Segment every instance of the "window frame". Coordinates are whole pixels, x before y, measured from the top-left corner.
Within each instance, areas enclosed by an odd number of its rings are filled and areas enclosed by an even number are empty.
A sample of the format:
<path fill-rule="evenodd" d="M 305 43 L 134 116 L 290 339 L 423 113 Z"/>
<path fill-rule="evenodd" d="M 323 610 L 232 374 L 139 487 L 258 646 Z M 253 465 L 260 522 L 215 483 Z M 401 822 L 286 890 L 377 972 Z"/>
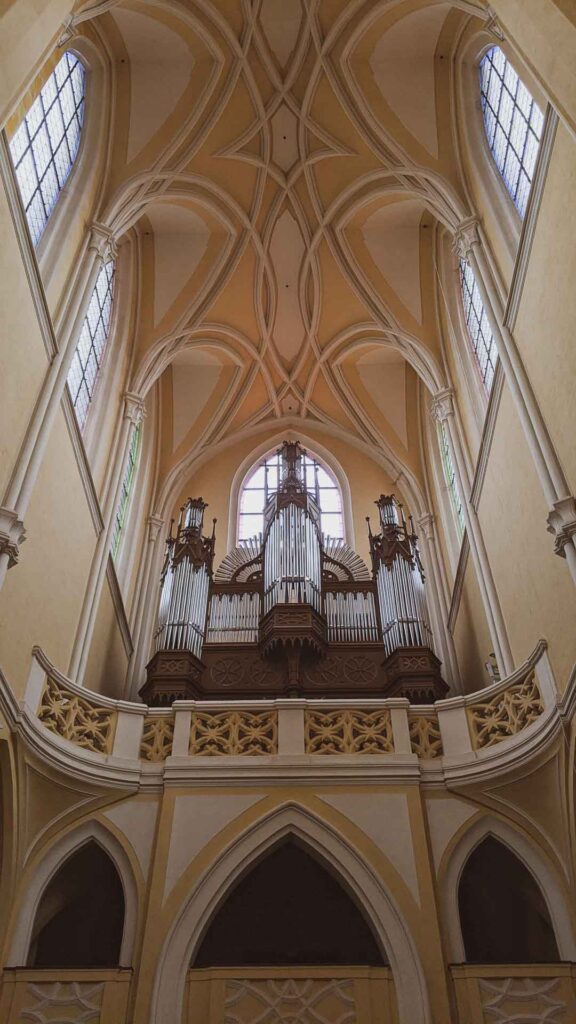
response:
<path fill-rule="evenodd" d="M 240 544 L 256 535 L 252 533 L 245 537 L 241 537 L 241 524 L 243 516 L 249 515 L 258 516 L 262 513 L 243 513 L 242 508 L 242 497 L 247 490 L 264 491 L 264 508 L 270 494 L 275 493 L 277 488 L 273 487 L 268 490 L 267 478 L 268 474 L 267 463 L 273 460 L 279 460 L 278 449 L 274 449 L 268 451 L 252 462 L 248 470 L 244 473 L 238 490 L 235 535 L 235 544 Z M 326 489 L 335 490 L 338 494 L 340 507 L 338 512 L 328 511 L 322 514 L 339 515 L 341 520 L 341 538 L 345 543 L 347 539 L 347 529 L 345 505 L 345 497 L 341 483 L 338 476 L 322 457 L 318 456 L 316 452 L 304 446 L 306 451 L 306 459 L 313 463 L 315 470 L 316 486 L 314 496 L 318 495 L 318 491 Z M 248 488 L 247 483 L 261 467 L 265 467 L 265 482 L 264 487 Z M 324 471 L 334 484 L 331 488 L 318 488 L 317 475 L 318 467 Z M 333 534 L 328 534 L 331 538 L 338 539 Z"/>
<path fill-rule="evenodd" d="M 492 45 L 484 48 L 477 62 L 478 84 L 483 133 L 492 163 L 521 221 L 525 218 L 537 166 L 539 153 L 544 134 L 546 121 L 546 109 L 542 109 L 535 95 L 517 69 L 515 63 L 497 42 Z M 513 138 L 513 126 L 517 110 L 521 118 L 528 124 L 520 154 L 517 150 Z M 511 151 L 519 164 L 518 178 L 514 190 L 506 175 L 506 166 Z M 507 95 L 511 98 L 512 107 L 509 131 L 504 130 L 504 121 L 500 119 L 503 98 Z M 530 178 L 528 174 L 528 166 L 524 161 L 526 150 L 531 133 L 536 140 L 536 144 Z M 494 77 L 501 81 L 496 110 L 489 99 L 490 82 Z M 505 139 L 504 159 L 500 162 L 495 142 L 499 126 Z M 518 100 L 518 95 L 521 88 L 529 98 L 529 112 L 527 116 Z M 522 172 L 528 184 L 523 200 L 518 201 Z M 494 118 L 494 131 L 491 139 L 486 110 L 488 105 Z M 491 55 L 497 51 L 502 55 L 504 63 L 501 73 Z M 516 80 L 514 84 L 514 95 L 511 87 L 506 81 L 506 73 L 508 68 Z M 531 121 L 536 113 L 536 120 L 540 119 L 540 132 L 538 136 Z M 492 69 L 488 73 L 488 83 L 485 89 L 485 78 L 484 67 L 488 60 Z"/>
<path fill-rule="evenodd" d="M 87 306 L 68 372 L 66 381 L 72 405 L 80 432 L 85 435 L 91 411 L 94 407 L 99 388 L 115 328 L 116 311 L 118 300 L 116 283 L 117 279 L 117 259 L 113 257 L 102 264 Z M 103 344 L 96 359 L 96 370 L 83 419 L 79 418 L 76 405 L 80 389 L 76 392 L 75 399 L 70 384 L 70 377 L 85 327 L 90 331 L 89 318 L 90 307 L 94 298 L 98 296 L 98 284 L 108 265 L 112 265 L 112 278 L 108 281 L 106 294 L 110 293 L 110 311 Z M 86 371 L 91 354 L 95 351 L 94 344 L 94 339 L 91 334 L 86 365 L 82 367 L 80 387 L 85 380 Z M 102 306 L 100 306 L 98 321 L 102 316 Z"/>
<path fill-rule="evenodd" d="M 114 525 L 110 545 L 110 554 L 117 570 L 122 553 L 123 544 L 126 534 L 125 528 L 129 520 L 133 498 L 135 491 L 135 485 L 139 470 L 143 441 L 142 437 L 143 429 L 142 419 L 133 426 L 125 469 L 123 477 L 120 498 L 114 514 Z"/>
<path fill-rule="evenodd" d="M 458 304 L 461 318 L 467 342 L 467 349 L 474 368 L 475 383 L 480 382 L 482 395 L 486 402 L 489 400 L 497 370 L 499 355 L 495 340 L 478 287 L 473 268 L 464 258 L 459 258 L 457 271 L 459 286 Z M 469 319 L 466 314 L 466 304 L 465 285 L 470 295 L 470 308 L 474 313 L 479 324 L 479 331 L 482 332 L 482 319 L 487 320 L 491 341 L 491 347 L 487 346 L 482 333 L 482 339 L 487 355 L 487 365 L 491 367 L 489 383 L 487 381 L 488 374 L 483 370 L 478 351 L 479 347 L 472 334 L 469 324 Z M 463 268 L 467 268 L 473 279 L 474 285 L 471 291 L 465 279 L 465 272 Z M 479 318 L 478 310 L 474 305 L 474 288 L 477 292 L 482 313 Z"/>
<path fill-rule="evenodd" d="M 13 168 L 32 245 L 37 254 L 44 239 L 49 225 L 72 176 L 80 161 L 86 129 L 86 104 L 89 70 L 85 59 L 74 48 L 67 48 L 40 86 L 8 141 Z M 54 149 L 50 133 L 49 120 L 50 112 L 56 109 L 60 111 L 62 128 L 64 121 L 61 98 L 67 82 L 71 80 L 77 66 L 81 69 L 82 96 L 77 101 L 73 86 L 74 110 Z M 24 197 L 19 168 L 29 152 L 34 169 L 35 185 L 27 202 Z M 45 219 L 39 233 L 35 234 L 28 213 L 34 199 L 39 194 Z M 59 188 L 48 210 L 42 186 L 51 167 Z M 46 137 L 50 154 L 43 170 L 38 172 L 39 146 L 33 146 L 43 130 Z M 70 159 L 61 182 L 55 158 L 64 145 Z M 68 127 L 76 121 L 78 125 L 78 134 L 73 155 L 70 148 Z M 39 102 L 43 114 L 31 134 L 31 112 Z M 62 84 L 58 83 L 57 71 L 68 57 L 74 61 L 73 67 L 69 64 Z M 19 154 L 15 156 L 14 145 L 19 133 L 25 131 L 26 143 Z M 57 86 L 50 102 L 46 106 L 46 95 L 52 82 Z"/>

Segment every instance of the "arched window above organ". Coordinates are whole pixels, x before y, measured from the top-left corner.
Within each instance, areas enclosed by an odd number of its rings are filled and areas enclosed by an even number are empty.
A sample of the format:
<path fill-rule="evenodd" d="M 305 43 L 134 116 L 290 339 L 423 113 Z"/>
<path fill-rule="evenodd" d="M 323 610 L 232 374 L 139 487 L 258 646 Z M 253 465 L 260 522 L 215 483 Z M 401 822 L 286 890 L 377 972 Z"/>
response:
<path fill-rule="evenodd" d="M 70 51 L 66 51 L 56 65 L 10 140 L 10 150 L 32 240 L 37 245 L 69 175 L 78 153 L 84 116 L 85 82 L 86 78 L 84 66 L 78 56 Z"/>
<path fill-rule="evenodd" d="M 469 343 L 485 390 L 489 395 L 493 382 L 497 357 L 497 351 L 495 341 L 482 300 L 472 267 L 466 260 L 461 258 L 459 268 L 462 302 L 464 317 Z"/>
<path fill-rule="evenodd" d="M 263 510 L 269 498 L 278 489 L 281 461 L 279 453 L 275 452 L 261 460 L 248 472 L 240 493 L 238 525 L 238 541 L 248 540 L 263 531 Z M 340 487 L 334 475 L 313 453 L 307 453 L 304 457 L 304 464 L 307 489 L 320 507 L 322 532 L 335 540 L 344 539 L 344 528 L 342 498 Z"/>
<path fill-rule="evenodd" d="M 115 266 L 114 260 L 110 260 L 102 266 L 91 297 L 67 378 L 68 386 L 79 426 L 84 427 L 89 407 L 93 397 L 97 379 L 109 336 L 113 305 Z"/>
<path fill-rule="evenodd" d="M 495 45 L 485 53 L 479 65 L 481 102 L 486 136 L 496 166 L 521 217 L 525 214 L 543 129 L 544 116 L 541 110 L 500 47 Z"/>

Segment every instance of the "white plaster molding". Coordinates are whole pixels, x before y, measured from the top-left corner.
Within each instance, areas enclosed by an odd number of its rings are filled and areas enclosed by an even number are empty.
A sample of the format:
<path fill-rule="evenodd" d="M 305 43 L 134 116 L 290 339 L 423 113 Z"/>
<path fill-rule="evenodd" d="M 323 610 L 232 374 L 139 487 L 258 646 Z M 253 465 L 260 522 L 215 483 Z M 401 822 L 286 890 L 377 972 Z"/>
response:
<path fill-rule="evenodd" d="M 310 813 L 307 809 L 292 803 L 281 806 L 247 829 L 216 858 L 195 885 L 176 917 L 164 941 L 155 978 L 150 1019 L 151 1024 L 171 1024 L 181 1016 L 187 970 L 209 921 L 236 879 L 278 842 L 287 836 L 296 838 L 341 877 L 362 908 L 390 962 L 398 1003 L 400 1024 L 432 1024 L 426 982 L 411 932 L 395 901 L 375 871 L 347 841 L 326 822 Z"/>
<path fill-rule="evenodd" d="M 107 579 L 119 629 L 126 655 L 130 658 L 134 649 L 130 628 L 124 605 L 123 597 L 119 584 L 113 558 L 109 554 L 106 570 Z"/>
<path fill-rule="evenodd" d="M 464 533 L 452 592 L 452 597 L 448 616 L 447 625 L 449 632 L 453 635 L 456 624 L 464 583 L 470 549 L 468 533 Z"/>
<path fill-rule="evenodd" d="M 479 223 L 478 219 L 474 216 L 465 219 L 458 224 L 454 232 L 454 243 L 453 247 L 458 259 L 468 262 L 473 246 L 480 244 Z"/>
<path fill-rule="evenodd" d="M 100 534 L 104 525 L 102 512 L 81 432 L 74 409 L 68 388 L 65 385 L 62 396 L 61 405 L 70 439 L 80 478 L 84 491 L 96 535 Z"/>
<path fill-rule="evenodd" d="M 31 860 L 20 877 L 22 900 L 19 912 L 9 944 L 7 966 L 16 967 L 26 965 L 33 926 L 42 895 L 50 881 L 67 859 L 90 841 L 96 841 L 113 861 L 122 883 L 125 905 L 123 934 L 119 960 L 119 967 L 131 967 L 134 951 L 138 913 L 138 892 L 131 865 L 126 853 L 118 839 L 100 822 L 91 819 L 61 836 L 49 847 Z"/>
<path fill-rule="evenodd" d="M 524 865 L 536 881 L 547 904 L 554 929 L 561 959 L 569 961 L 576 959 L 576 940 L 570 916 L 570 900 L 565 881 L 554 868 L 549 858 L 532 842 L 509 823 L 494 816 L 488 815 L 475 821 L 467 828 L 449 857 L 447 865 L 441 868 L 441 909 L 447 927 L 448 957 L 451 962 L 463 963 L 466 959 L 458 909 L 458 892 L 461 875 L 469 856 L 484 838 L 492 836 L 507 846 Z"/>
<path fill-rule="evenodd" d="M 151 864 L 159 806 L 156 799 L 132 799 L 109 807 L 102 813 L 125 837 L 132 847 L 137 858 L 144 878 L 147 878 Z"/>
<path fill-rule="evenodd" d="M 549 103 L 547 109 L 526 211 L 523 221 L 519 244 L 503 320 L 505 326 L 510 330 L 514 330 L 526 278 L 540 210 L 552 154 L 559 118 Z"/>
<path fill-rule="evenodd" d="M 117 254 L 117 248 L 114 233 L 111 229 L 104 224 L 93 222 L 90 226 L 89 230 L 88 247 L 88 252 L 93 252 L 101 263 L 105 263 L 116 258 Z"/>
<path fill-rule="evenodd" d="M 4 187 L 24 270 L 28 281 L 31 299 L 37 316 L 39 329 L 48 360 L 52 359 L 58 351 L 58 347 L 38 266 L 36 254 L 31 238 L 13 166 L 5 131 L 3 129 L 0 133 L 0 174 Z"/>
<path fill-rule="evenodd" d="M 499 359 L 497 361 L 485 419 L 482 434 L 470 496 L 470 502 L 477 512 L 483 487 L 488 466 L 489 458 L 496 428 L 498 414 L 502 397 L 505 379 L 502 364 Z"/>

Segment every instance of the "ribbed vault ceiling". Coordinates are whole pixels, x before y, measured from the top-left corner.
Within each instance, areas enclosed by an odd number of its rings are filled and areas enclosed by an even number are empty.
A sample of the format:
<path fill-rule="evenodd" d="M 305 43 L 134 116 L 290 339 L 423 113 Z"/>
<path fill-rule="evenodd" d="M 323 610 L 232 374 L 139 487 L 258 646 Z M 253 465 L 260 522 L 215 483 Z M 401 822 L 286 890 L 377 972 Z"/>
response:
<path fill-rule="evenodd" d="M 163 448 L 166 473 L 192 453 L 269 423 L 275 431 L 281 422 L 315 424 L 389 453 L 418 473 L 415 408 L 418 376 L 432 389 L 443 384 L 434 295 L 432 253 L 437 222 L 450 227 L 467 215 L 454 150 L 450 55 L 459 35 L 481 4 L 388 0 L 380 3 L 337 0 L 230 0 L 108 4 L 96 26 L 115 62 L 114 138 L 103 219 L 120 236 L 134 230 L 140 242 L 141 288 L 132 385 L 144 392 L 160 377 L 164 409 L 171 408 Z"/>

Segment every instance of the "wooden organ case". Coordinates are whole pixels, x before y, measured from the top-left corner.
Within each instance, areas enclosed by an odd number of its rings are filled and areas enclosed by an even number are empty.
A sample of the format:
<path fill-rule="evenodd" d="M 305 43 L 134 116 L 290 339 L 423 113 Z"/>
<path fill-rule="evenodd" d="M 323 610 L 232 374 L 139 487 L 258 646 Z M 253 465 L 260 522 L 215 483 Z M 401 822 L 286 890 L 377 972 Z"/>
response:
<path fill-rule="evenodd" d="M 346 543 L 321 535 L 321 511 L 313 495 L 306 490 L 303 449 L 297 442 L 284 442 L 279 452 L 281 468 L 277 491 L 270 496 L 264 510 L 264 534 L 233 548 L 213 574 L 214 535 L 203 537 L 204 500 L 191 498 L 182 509 L 175 536 L 171 528 L 161 580 L 160 604 L 152 657 L 140 696 L 151 706 L 167 706 L 177 699 L 267 698 L 285 696 L 341 698 L 404 696 L 416 703 L 428 703 L 444 696 L 447 690 L 433 646 L 426 603 L 424 577 L 411 517 L 408 524 L 394 495 L 378 498 L 379 532 L 373 535 L 368 522 L 372 572 Z"/>

